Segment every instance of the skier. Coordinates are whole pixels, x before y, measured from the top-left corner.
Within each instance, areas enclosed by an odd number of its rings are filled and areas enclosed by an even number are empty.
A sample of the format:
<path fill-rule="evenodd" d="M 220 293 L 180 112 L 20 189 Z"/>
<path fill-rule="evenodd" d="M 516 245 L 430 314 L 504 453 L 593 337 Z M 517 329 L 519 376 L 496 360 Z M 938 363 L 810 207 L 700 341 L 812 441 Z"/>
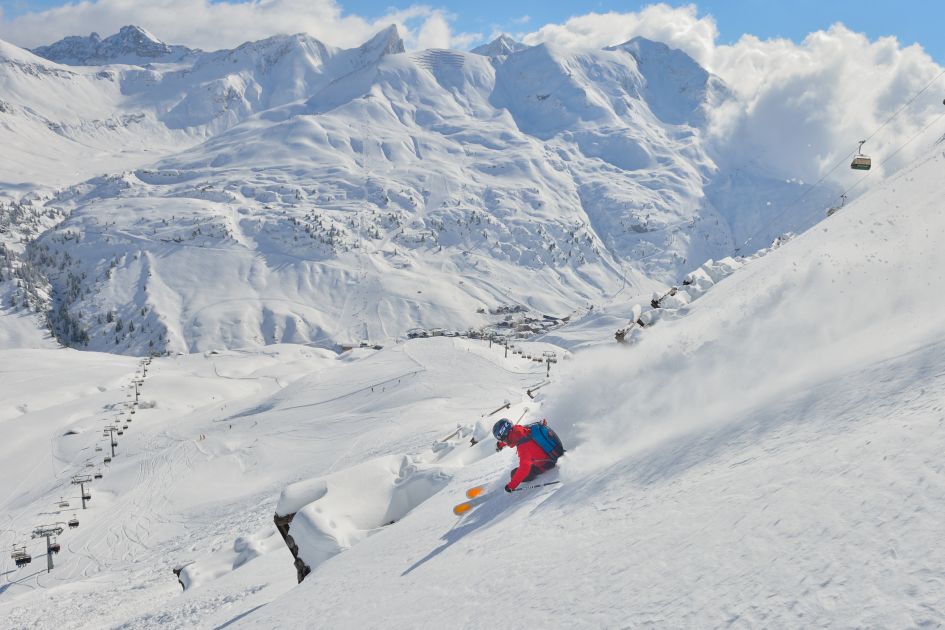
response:
<path fill-rule="evenodd" d="M 510 482 L 504 486 L 505 492 L 512 492 L 523 482 L 532 480 L 540 474 L 554 468 L 558 459 L 565 451 L 560 439 L 547 425 L 547 419 L 525 426 L 511 423 L 507 418 L 502 418 L 493 425 L 493 434 L 497 441 L 496 452 L 500 451 L 506 446 L 516 447 L 519 458 L 519 466 L 511 471 Z"/>

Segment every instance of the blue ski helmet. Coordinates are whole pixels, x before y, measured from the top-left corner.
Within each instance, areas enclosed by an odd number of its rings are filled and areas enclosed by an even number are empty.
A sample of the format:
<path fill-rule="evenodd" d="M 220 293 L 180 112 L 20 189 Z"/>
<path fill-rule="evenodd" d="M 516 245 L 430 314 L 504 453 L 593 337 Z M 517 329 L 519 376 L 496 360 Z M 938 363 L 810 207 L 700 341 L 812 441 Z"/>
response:
<path fill-rule="evenodd" d="M 497 441 L 505 441 L 513 425 L 507 418 L 502 418 L 494 424 L 492 432 Z"/>

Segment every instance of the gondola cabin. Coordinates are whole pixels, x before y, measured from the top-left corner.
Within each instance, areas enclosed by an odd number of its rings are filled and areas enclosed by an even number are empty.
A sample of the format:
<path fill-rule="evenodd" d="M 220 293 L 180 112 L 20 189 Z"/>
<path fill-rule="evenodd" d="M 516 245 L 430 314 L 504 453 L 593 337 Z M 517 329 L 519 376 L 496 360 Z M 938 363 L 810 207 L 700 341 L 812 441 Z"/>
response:
<path fill-rule="evenodd" d="M 870 170 L 871 166 L 871 158 L 868 156 L 862 153 L 862 147 L 866 140 L 859 142 L 858 150 L 851 163 L 851 169 L 856 170 Z"/>
<path fill-rule="evenodd" d="M 870 170 L 871 166 L 871 158 L 865 155 L 856 155 L 851 163 L 851 169 L 858 170 Z"/>

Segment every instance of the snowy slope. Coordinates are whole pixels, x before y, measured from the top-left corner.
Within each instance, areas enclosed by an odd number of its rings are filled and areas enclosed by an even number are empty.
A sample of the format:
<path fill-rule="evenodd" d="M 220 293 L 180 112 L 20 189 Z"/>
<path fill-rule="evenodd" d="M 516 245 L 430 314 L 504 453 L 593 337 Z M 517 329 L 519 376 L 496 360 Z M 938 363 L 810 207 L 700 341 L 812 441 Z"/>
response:
<path fill-rule="evenodd" d="M 439 339 L 416 341 L 379 352 L 359 351 L 337 358 L 329 352 L 298 346 L 273 346 L 262 352 L 231 352 L 154 360 L 141 388 L 141 403 L 133 417 L 126 412 L 130 380 L 141 372 L 136 359 L 70 351 L 3 351 L 3 365 L 17 365 L 16 378 L 3 380 L 1 396 L 13 404 L 0 420 L 5 430 L 19 436 L 2 447 L 4 466 L 29 472 L 25 475 L 4 475 L 1 543 L 8 549 L 35 525 L 80 517 L 80 528 L 61 534 L 62 549 L 52 574 L 37 574 L 41 558 L 19 572 L 8 573 L 9 557 L 3 557 L 0 609 L 13 628 L 90 624 L 189 627 L 218 625 L 277 596 L 296 583 L 291 557 L 273 528 L 272 516 L 281 488 L 290 480 L 353 470 L 365 460 L 386 455 L 413 460 L 441 458 L 452 446 L 444 443 L 431 451 L 432 444 L 508 398 L 523 397 L 522 388 L 539 380 L 540 366 L 516 356 L 509 357 L 481 342 Z M 86 471 L 86 461 L 105 474 L 93 484 L 88 511 L 77 508 L 77 493 L 68 489 L 70 475 Z M 105 422 L 132 418 L 118 444 L 116 459 L 104 466 L 101 460 L 110 450 L 100 431 Z M 182 594 L 172 569 L 192 563 L 186 575 L 193 586 Z M 59 383 L 53 398 L 41 390 L 50 377 Z M 107 611 L 107 618 L 88 619 L 86 610 Z M 61 495 L 72 503 L 67 511 L 55 508 Z"/>
<path fill-rule="evenodd" d="M 544 381 L 544 366 L 481 340 L 417 339 L 378 351 L 358 350 L 340 356 L 301 346 L 161 358 L 151 362 L 135 416 L 76 531 L 64 532 L 56 570 L 45 576 L 35 563 L 18 571 L 0 557 L 0 614 L 13 628 L 66 627 L 476 627 L 497 622 L 512 627 L 913 627 L 945 624 L 941 595 L 945 558 L 938 541 L 945 512 L 945 483 L 940 455 L 945 442 L 945 358 L 938 277 L 945 264 L 940 246 L 944 154 L 940 147 L 812 230 L 741 266 L 679 310 L 643 330 L 629 347 L 612 342 L 613 322 L 649 296 L 626 296 L 611 314 L 594 312 L 554 334 L 589 339 L 596 329 L 601 346 L 561 359 L 534 401 L 524 390 Z M 18 436 L 1 447 L 0 510 L 6 521 L 0 540 L 8 549 L 40 522 L 66 518 L 74 512 L 54 509 L 71 476 L 97 460 L 102 424 L 121 416 L 138 360 L 69 350 L 3 351 L 0 364 L 18 367 L 0 380 L 0 397 L 13 403 L 0 418 L 5 433 Z M 470 485 L 501 481 L 513 465 L 512 453 L 494 454 L 491 439 L 469 447 L 501 413 L 513 419 L 548 417 L 569 448 L 558 475 L 563 484 L 489 500 L 459 521 L 449 509 Z M 314 571 L 297 587 L 295 569 L 270 520 L 285 487 L 297 489 L 282 496 L 294 510 L 309 504 L 310 540 L 320 541 Z M 182 591 L 171 569 L 182 566 L 189 588 Z M 422 487 L 405 498 L 396 489 Z M 507 400 L 510 408 L 487 417 Z"/>
<path fill-rule="evenodd" d="M 938 151 L 806 235 L 733 275 L 695 303 L 688 317 L 656 327 L 635 347 L 579 354 L 547 394 L 541 412 L 556 421 L 571 451 L 562 467 L 563 487 L 512 497 L 500 496 L 457 524 L 447 508 L 463 488 L 511 466 L 505 457 L 490 458 L 460 476 L 451 493 L 430 500 L 400 523 L 320 567 L 295 590 L 243 620 L 238 627 L 260 627 L 315 618 L 327 624 L 370 625 L 380 617 L 398 627 L 438 627 L 446 614 L 455 626 L 481 626 L 484 601 L 512 627 L 554 626 L 775 627 L 906 627 L 941 624 L 945 618 L 940 592 L 945 560 L 937 541 L 945 509 L 945 486 L 939 454 L 945 439 L 941 299 L 936 280 L 945 263 L 933 235 L 940 232 L 941 172 L 945 157 Z M 508 611 L 500 604 L 513 594 L 518 605 Z"/>

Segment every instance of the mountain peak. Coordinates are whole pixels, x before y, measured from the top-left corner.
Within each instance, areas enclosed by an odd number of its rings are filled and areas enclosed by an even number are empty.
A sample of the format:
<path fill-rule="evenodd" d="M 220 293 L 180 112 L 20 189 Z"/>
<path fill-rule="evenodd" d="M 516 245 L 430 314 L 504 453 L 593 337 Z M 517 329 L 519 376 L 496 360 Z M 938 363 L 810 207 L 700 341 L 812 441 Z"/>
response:
<path fill-rule="evenodd" d="M 721 79 L 712 75 L 684 51 L 671 47 L 664 43 L 637 36 L 626 42 L 606 49 L 624 51 L 632 56 L 646 81 L 645 98 L 654 114 L 662 120 L 671 124 L 689 124 L 700 127 L 705 121 L 705 109 L 709 102 L 724 98 L 728 91 Z"/>
<path fill-rule="evenodd" d="M 472 53 L 489 57 L 502 57 L 507 56 L 515 52 L 528 48 L 528 46 L 515 40 L 506 34 L 501 34 L 489 43 L 475 48 L 471 50 Z"/>
<path fill-rule="evenodd" d="M 87 37 L 69 36 L 50 45 L 36 48 L 32 52 L 47 59 L 69 65 L 99 65 L 113 63 L 125 63 L 139 65 L 154 62 L 174 62 L 195 52 L 187 47 L 166 44 L 144 28 L 134 25 L 127 25 L 120 28 L 119 32 L 103 39 L 95 31 Z"/>
<path fill-rule="evenodd" d="M 135 25 L 127 25 L 122 27 L 117 34 L 107 38 L 111 40 L 137 46 L 144 45 L 158 45 L 166 47 L 168 46 L 148 31 Z"/>
<path fill-rule="evenodd" d="M 392 24 L 379 32 L 369 40 L 360 46 L 361 50 L 366 53 L 370 51 L 376 51 L 379 56 L 390 54 L 397 54 L 405 52 L 405 47 L 396 24 Z"/>

